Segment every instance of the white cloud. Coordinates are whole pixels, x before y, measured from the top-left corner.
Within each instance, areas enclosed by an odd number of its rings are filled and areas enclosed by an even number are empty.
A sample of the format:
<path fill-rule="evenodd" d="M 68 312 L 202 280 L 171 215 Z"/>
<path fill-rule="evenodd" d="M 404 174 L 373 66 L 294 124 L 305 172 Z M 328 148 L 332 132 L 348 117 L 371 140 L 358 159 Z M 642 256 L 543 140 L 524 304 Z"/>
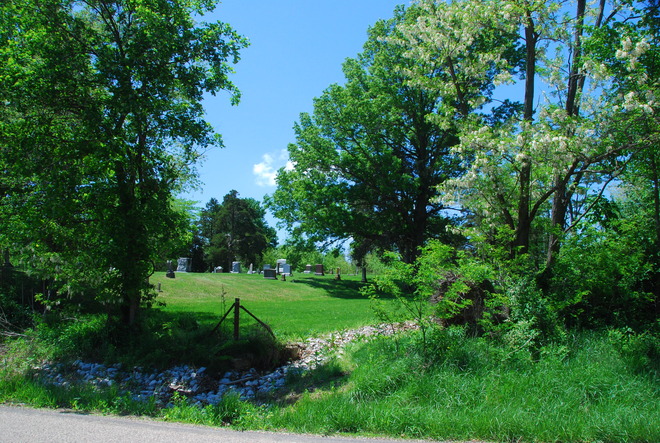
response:
<path fill-rule="evenodd" d="M 288 170 L 293 169 L 293 164 L 288 159 L 288 152 L 285 150 L 281 150 L 277 155 L 272 155 L 267 153 L 262 156 L 262 162 L 253 165 L 253 173 L 255 176 L 255 181 L 258 186 L 265 187 L 272 187 L 276 186 L 276 178 L 278 169 L 283 166 Z"/>

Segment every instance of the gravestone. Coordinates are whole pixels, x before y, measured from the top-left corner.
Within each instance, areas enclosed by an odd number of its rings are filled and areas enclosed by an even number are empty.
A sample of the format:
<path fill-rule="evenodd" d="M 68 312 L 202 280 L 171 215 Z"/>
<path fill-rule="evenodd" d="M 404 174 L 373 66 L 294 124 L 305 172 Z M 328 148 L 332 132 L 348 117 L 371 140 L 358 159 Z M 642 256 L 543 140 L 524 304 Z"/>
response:
<path fill-rule="evenodd" d="M 263 270 L 270 269 L 271 269 L 271 265 L 269 264 L 267 264 L 263 266 Z"/>
<path fill-rule="evenodd" d="M 305 274 L 310 274 L 312 271 L 312 266 L 311 264 L 307 264 L 304 271 Z"/>
<path fill-rule="evenodd" d="M 172 262 L 172 260 L 168 260 L 167 263 L 168 268 L 166 273 L 166 277 L 169 278 L 175 278 L 175 273 L 173 269 Z"/>
<path fill-rule="evenodd" d="M 276 268 L 277 274 L 281 274 L 282 272 L 282 267 L 285 263 L 286 265 L 286 259 L 280 259 L 276 260 Z"/>
<path fill-rule="evenodd" d="M 232 262 L 232 268 L 231 273 L 241 273 L 241 266 L 240 262 Z"/>
<path fill-rule="evenodd" d="M 213 273 L 222 273 L 223 269 L 222 266 L 217 266 L 213 269 Z"/>
<path fill-rule="evenodd" d="M 324 269 L 323 264 L 316 264 L 315 269 L 315 275 L 320 276 L 326 275 L 324 273 Z"/>
<path fill-rule="evenodd" d="M 183 257 L 178 259 L 177 270 L 177 272 L 190 272 L 191 264 L 191 260 L 192 259 Z"/>
<path fill-rule="evenodd" d="M 253 274 L 255 273 L 253 269 L 253 264 L 251 263 L 249 267 L 248 274 L 252 275 Z"/>
<path fill-rule="evenodd" d="M 276 271 L 277 270 L 269 268 L 264 268 L 263 273 L 265 279 L 277 279 L 276 272 Z"/>
<path fill-rule="evenodd" d="M 292 274 L 291 269 L 291 265 L 284 263 L 286 264 L 282 264 L 281 273 L 282 275 L 287 276 L 291 276 Z"/>

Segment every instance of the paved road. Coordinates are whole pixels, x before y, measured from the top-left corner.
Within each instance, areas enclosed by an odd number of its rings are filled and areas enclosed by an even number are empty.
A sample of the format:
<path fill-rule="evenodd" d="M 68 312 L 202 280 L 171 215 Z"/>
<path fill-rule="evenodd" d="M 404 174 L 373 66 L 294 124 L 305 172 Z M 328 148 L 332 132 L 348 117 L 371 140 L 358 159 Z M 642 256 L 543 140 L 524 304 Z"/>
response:
<path fill-rule="evenodd" d="M 280 442 L 303 443 L 371 443 L 402 442 L 402 440 L 367 439 L 353 438 L 325 437 L 306 435 L 283 434 L 259 432 L 240 432 L 218 428 L 170 423 L 145 419 L 84 414 L 67 411 L 38 409 L 0 405 L 0 443 L 30 442 L 68 443 L 95 442 L 138 442 L 142 443 L 159 442 L 186 443 L 190 442 L 201 443 L 211 442 L 218 443 L 263 443 Z"/>

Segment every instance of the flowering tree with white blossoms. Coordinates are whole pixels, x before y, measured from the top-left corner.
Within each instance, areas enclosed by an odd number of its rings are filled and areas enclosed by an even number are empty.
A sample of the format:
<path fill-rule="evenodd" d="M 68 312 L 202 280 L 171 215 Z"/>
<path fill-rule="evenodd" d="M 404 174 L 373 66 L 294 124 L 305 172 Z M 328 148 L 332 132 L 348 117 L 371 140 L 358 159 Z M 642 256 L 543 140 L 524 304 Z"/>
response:
<path fill-rule="evenodd" d="M 634 155 L 657 139 L 657 131 L 640 134 L 630 130 L 638 127 L 640 120 L 657 120 L 655 93 L 658 79 L 648 77 L 639 61 L 650 48 L 642 27 L 635 28 L 635 35 L 623 37 L 618 48 L 602 48 L 602 33 L 616 28 L 619 23 L 638 22 L 638 11 L 627 2 L 604 0 L 595 5 L 587 5 L 585 0 L 561 2 L 510 0 L 481 1 L 465 0 L 446 3 L 432 0 L 421 0 L 414 6 L 424 11 L 415 23 L 402 25 L 401 30 L 410 47 L 408 56 L 419 61 L 408 73 L 411 82 L 435 90 L 443 97 L 444 107 L 430 118 L 439 125 L 457 124 L 462 142 L 453 148 L 463 158 L 468 169 L 466 174 L 443 185 L 443 200 L 457 204 L 471 214 L 479 232 L 488 236 L 506 227 L 511 236 L 508 242 L 511 257 L 530 251 L 536 233 L 546 239 L 546 269 L 550 269 L 559 251 L 561 239 L 603 194 L 606 185 L 616 178 Z M 626 78 L 621 79 L 621 69 L 603 59 L 602 52 L 609 50 L 617 61 L 626 65 Z M 521 91 L 522 106 L 499 98 L 513 90 Z M 431 69 L 447 72 L 439 81 L 423 74 Z M 636 88 L 621 89 L 624 82 L 637 84 Z M 478 43 L 485 30 L 490 37 L 487 41 Z M 490 88 L 483 88 L 483 81 L 492 81 Z"/>

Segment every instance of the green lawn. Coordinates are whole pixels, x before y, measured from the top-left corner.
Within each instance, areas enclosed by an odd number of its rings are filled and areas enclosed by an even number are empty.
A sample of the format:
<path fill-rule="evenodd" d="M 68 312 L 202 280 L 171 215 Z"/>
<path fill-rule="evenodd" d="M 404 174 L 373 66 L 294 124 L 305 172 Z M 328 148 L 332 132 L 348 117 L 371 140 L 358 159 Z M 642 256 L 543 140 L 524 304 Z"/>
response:
<path fill-rule="evenodd" d="M 165 278 L 165 273 L 157 273 L 150 279 L 155 286 L 160 283 L 162 291 L 157 300 L 165 303 L 164 311 L 174 313 L 193 313 L 202 324 L 212 325 L 217 322 L 236 299 L 240 298 L 242 305 L 272 328 L 278 339 L 299 339 L 324 333 L 376 323 L 370 300 L 360 295 L 359 288 L 363 285 L 357 276 L 343 276 L 338 282 L 332 275 L 320 276 L 298 274 L 284 281 L 264 279 L 260 274 L 210 274 L 176 273 L 176 279 Z"/>
<path fill-rule="evenodd" d="M 286 389 L 273 398 L 263 398 L 264 403 L 251 403 L 230 395 L 217 405 L 199 407 L 182 399 L 174 408 L 158 409 L 152 404 L 117 397 L 113 389 L 99 390 L 89 387 L 55 388 L 42 385 L 31 369 L 47 361 L 96 358 L 102 361 L 134 363 L 147 367 L 192 364 L 223 372 L 224 357 L 231 356 L 216 337 L 208 333 L 238 296 L 245 307 L 270 325 L 281 342 L 377 322 L 369 301 L 359 295 L 359 277 L 345 276 L 339 282 L 331 276 L 296 276 L 285 281 L 263 279 L 261 275 L 231 274 L 177 274 L 174 280 L 159 272 L 150 281 L 163 289 L 158 299 L 167 305 L 148 314 L 140 334 L 129 337 L 129 347 L 113 346 L 102 314 L 62 319 L 52 324 L 40 323 L 27 336 L 7 339 L 0 357 L 0 402 L 18 402 L 36 406 L 63 407 L 86 411 L 157 416 L 169 420 L 233 426 L 239 429 L 264 429 L 323 434 L 350 433 L 365 435 L 462 440 L 539 442 L 569 441 L 590 442 L 660 442 L 659 342 L 656 334 L 614 330 L 570 332 L 560 343 L 550 343 L 538 349 L 489 337 L 472 337 L 462 328 L 434 329 L 423 347 L 418 333 L 353 343 L 323 366 L 289 379 Z"/>

